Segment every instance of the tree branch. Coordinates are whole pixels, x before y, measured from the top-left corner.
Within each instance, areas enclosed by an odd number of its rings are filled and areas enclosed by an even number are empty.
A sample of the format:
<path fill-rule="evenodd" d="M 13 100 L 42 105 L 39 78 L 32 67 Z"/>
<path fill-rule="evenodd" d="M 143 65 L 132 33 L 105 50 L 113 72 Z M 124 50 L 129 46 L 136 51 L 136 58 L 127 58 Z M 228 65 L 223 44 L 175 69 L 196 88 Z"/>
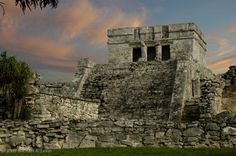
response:
<path fill-rule="evenodd" d="M 3 11 L 3 15 L 5 15 L 5 8 L 4 7 L 5 3 L 1 2 L 0 3 L 0 7 L 1 7 Z"/>

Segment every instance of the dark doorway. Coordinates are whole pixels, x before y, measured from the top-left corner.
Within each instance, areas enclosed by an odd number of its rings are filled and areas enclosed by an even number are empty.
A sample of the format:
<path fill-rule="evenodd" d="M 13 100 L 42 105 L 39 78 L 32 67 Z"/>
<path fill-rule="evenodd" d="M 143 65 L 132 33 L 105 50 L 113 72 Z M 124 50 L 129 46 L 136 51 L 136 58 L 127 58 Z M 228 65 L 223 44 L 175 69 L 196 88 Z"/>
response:
<path fill-rule="evenodd" d="M 148 47 L 147 50 L 147 61 L 151 61 L 155 60 L 156 56 L 156 48 L 154 47 Z"/>
<path fill-rule="evenodd" d="M 141 48 L 133 48 L 133 62 L 137 62 L 139 59 L 140 58 L 142 57 L 142 53 Z"/>
<path fill-rule="evenodd" d="M 163 61 L 171 59 L 170 58 L 170 45 L 165 45 L 163 46 L 162 47 L 162 59 Z"/>

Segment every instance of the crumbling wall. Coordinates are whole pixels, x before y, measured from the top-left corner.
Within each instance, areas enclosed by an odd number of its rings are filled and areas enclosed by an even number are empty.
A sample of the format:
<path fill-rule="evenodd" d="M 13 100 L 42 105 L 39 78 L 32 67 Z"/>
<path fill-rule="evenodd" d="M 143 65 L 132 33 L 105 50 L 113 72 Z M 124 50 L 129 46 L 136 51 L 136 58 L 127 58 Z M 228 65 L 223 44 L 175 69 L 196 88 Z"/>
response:
<path fill-rule="evenodd" d="M 202 120 L 206 120 L 210 119 L 214 116 L 222 112 L 222 96 L 224 85 L 225 84 L 223 79 L 219 76 L 215 76 L 210 74 L 212 72 L 209 72 L 208 75 L 202 76 L 204 75 L 200 75 L 200 92 L 199 96 L 188 99 L 185 102 L 185 106 L 183 110 L 183 117 L 181 117 L 185 120 L 197 120 L 201 119 Z"/>
<path fill-rule="evenodd" d="M 35 100 L 33 112 L 33 117 L 39 119 L 43 120 L 56 119 L 73 119 L 90 120 L 94 120 L 98 118 L 98 105 L 95 103 L 84 101 L 76 97 L 76 92 L 77 88 L 76 88 L 74 83 L 49 83 L 47 84 L 43 84 L 39 85 L 39 93 L 36 99 Z"/>
<path fill-rule="evenodd" d="M 80 93 L 85 81 L 89 75 L 95 63 L 86 58 L 78 60 L 77 70 L 75 74 L 75 79 L 71 82 L 66 82 L 44 83 L 37 82 L 31 84 L 33 84 L 31 88 L 37 89 L 37 93 L 32 94 L 31 99 L 28 103 L 31 104 L 33 118 L 42 120 L 63 119 L 69 119 L 92 120 L 96 120 L 98 117 L 98 103 L 91 102 L 89 101 L 85 101 L 80 98 Z"/>
<path fill-rule="evenodd" d="M 223 91 L 222 100 L 222 107 L 223 107 L 222 109 L 232 112 L 236 112 L 236 66 L 232 66 L 228 69 L 230 70 L 227 72 L 222 76 L 225 80 L 225 87 Z"/>
<path fill-rule="evenodd" d="M 230 68 L 225 74 L 221 75 L 213 75 L 204 76 L 206 77 L 201 76 L 201 97 L 188 100 L 187 100 L 185 105 L 183 118 L 187 119 L 186 118 L 186 115 L 188 119 L 194 119 L 207 120 L 222 112 L 232 112 L 232 113 L 236 111 L 236 88 L 235 84 L 236 70 L 235 66 L 231 66 Z"/>
<path fill-rule="evenodd" d="M 222 113 L 212 119 L 205 122 L 194 121 L 192 122 L 176 122 L 139 119 L 126 120 L 122 119 L 105 119 L 91 122 L 78 120 L 71 120 L 67 121 L 61 120 L 35 121 L 2 121 L 0 125 L 0 151 L 30 151 L 69 148 L 104 147 L 144 147 L 142 146 L 156 147 L 201 148 L 211 148 L 236 147 L 236 116 L 228 114 Z"/>

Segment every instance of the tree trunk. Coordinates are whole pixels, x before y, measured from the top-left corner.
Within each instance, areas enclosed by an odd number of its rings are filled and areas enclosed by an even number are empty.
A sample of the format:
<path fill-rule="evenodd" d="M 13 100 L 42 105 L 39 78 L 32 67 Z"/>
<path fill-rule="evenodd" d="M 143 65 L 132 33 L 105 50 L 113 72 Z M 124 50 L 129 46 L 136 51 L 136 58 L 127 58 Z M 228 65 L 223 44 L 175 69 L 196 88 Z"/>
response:
<path fill-rule="evenodd" d="M 20 116 L 22 106 L 23 102 L 23 99 L 19 99 L 21 100 L 18 100 L 18 105 L 17 114 L 17 118 L 21 117 Z"/>
<path fill-rule="evenodd" d="M 14 100 L 14 105 L 13 103 L 14 108 L 13 115 L 13 119 L 16 119 L 17 118 L 17 114 L 18 106 L 19 105 L 17 100 Z"/>

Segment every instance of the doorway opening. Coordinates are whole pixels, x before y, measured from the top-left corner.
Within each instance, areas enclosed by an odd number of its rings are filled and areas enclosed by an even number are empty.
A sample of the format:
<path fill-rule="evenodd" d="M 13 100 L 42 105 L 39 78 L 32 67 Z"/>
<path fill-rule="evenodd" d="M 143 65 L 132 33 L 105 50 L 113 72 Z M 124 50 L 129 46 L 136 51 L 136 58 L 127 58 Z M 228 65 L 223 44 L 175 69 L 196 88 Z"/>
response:
<path fill-rule="evenodd" d="M 156 47 L 148 47 L 147 50 L 147 61 L 151 61 L 155 60 L 156 56 Z"/>
<path fill-rule="evenodd" d="M 163 61 L 171 59 L 170 58 L 170 45 L 165 45 L 163 46 L 162 47 L 162 59 Z"/>
<path fill-rule="evenodd" d="M 142 57 L 142 53 L 141 48 L 133 48 L 133 62 L 136 62 Z"/>

